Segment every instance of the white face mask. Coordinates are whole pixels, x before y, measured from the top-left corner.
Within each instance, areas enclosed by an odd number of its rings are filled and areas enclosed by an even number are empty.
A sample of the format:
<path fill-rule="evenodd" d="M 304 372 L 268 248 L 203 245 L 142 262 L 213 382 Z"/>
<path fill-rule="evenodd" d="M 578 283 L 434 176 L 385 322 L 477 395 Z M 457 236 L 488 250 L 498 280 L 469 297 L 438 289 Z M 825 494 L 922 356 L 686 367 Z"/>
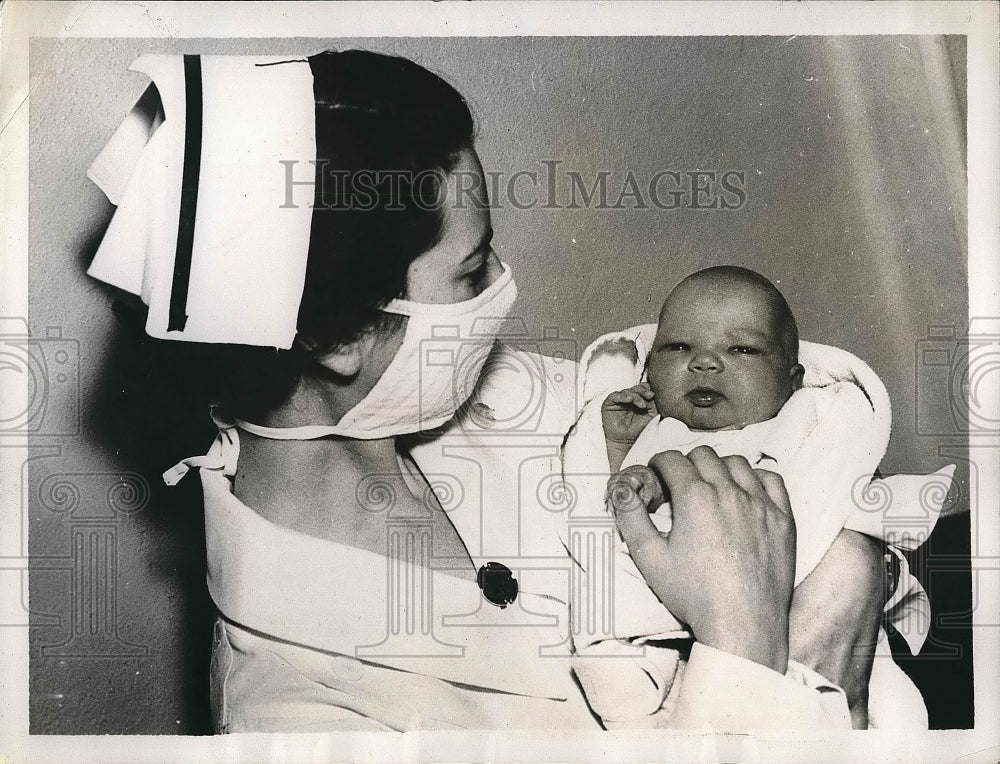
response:
<path fill-rule="evenodd" d="M 311 439 L 332 435 L 361 439 L 375 439 L 432 429 L 446 423 L 471 396 L 494 343 L 517 295 L 517 290 L 509 266 L 503 264 L 503 274 L 476 297 L 462 302 L 438 304 L 393 300 L 384 308 L 386 312 L 408 317 L 403 341 L 392 361 L 368 394 L 343 416 L 336 425 L 319 425 L 285 428 L 271 428 L 235 420 L 240 429 L 271 439 Z"/>

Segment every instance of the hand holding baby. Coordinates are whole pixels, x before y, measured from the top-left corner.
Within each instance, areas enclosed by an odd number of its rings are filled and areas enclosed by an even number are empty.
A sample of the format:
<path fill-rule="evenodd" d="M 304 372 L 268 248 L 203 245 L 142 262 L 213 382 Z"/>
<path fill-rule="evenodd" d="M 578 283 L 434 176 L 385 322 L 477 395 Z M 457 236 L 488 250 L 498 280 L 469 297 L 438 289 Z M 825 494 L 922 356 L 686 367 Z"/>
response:
<path fill-rule="evenodd" d="M 855 728 L 868 726 L 867 697 L 882 609 L 878 543 L 845 529 L 793 595 L 796 555 L 796 531 L 784 480 L 792 479 L 806 542 L 820 520 L 817 513 L 849 496 L 840 482 L 824 489 L 824 469 L 837 474 L 840 452 L 824 444 L 808 461 L 797 456 L 826 430 L 814 426 L 841 387 L 815 388 L 801 393 L 805 369 L 798 361 L 798 331 L 788 303 L 773 284 L 757 273 L 729 265 L 699 270 L 679 283 L 663 301 L 655 336 L 647 344 L 643 368 L 648 382 L 610 394 L 602 403 L 601 414 L 611 478 L 604 498 L 640 574 L 671 616 L 687 625 L 696 640 L 784 672 L 790 657 L 844 689 Z M 633 373 L 640 363 L 638 339 L 628 348 L 605 342 L 602 353 L 623 355 Z M 855 407 L 840 405 L 846 415 L 864 423 L 872 416 L 868 398 Z M 829 491 L 825 502 L 813 502 L 806 476 L 814 476 L 815 491 Z M 766 457 L 785 477 L 751 467 Z M 799 448 L 785 454 L 781 438 L 787 435 Z M 796 408 L 785 406 L 797 394 Z"/>
<path fill-rule="evenodd" d="M 629 469 L 614 476 L 608 486 L 608 506 L 634 561 L 653 592 L 674 615 L 688 625 L 699 642 L 757 662 L 784 674 L 788 657 L 788 617 L 792 594 L 795 554 L 795 528 L 782 479 L 774 473 L 752 469 L 744 457 L 720 458 L 711 448 L 699 447 L 686 456 L 674 450 L 656 455 L 647 468 Z M 659 533 L 649 517 L 648 508 L 662 502 L 668 492 L 674 522 L 669 534 Z"/>

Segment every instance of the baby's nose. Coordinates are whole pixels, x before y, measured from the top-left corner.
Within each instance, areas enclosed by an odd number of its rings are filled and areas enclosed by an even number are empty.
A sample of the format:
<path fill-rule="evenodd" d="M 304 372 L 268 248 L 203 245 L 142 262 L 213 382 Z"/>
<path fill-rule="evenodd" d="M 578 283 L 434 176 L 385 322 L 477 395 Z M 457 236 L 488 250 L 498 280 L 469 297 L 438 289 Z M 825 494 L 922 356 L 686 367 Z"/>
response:
<path fill-rule="evenodd" d="M 689 364 L 689 370 L 696 372 L 714 372 L 721 371 L 723 367 L 721 359 L 717 354 L 706 351 L 699 351 L 694 354 Z"/>

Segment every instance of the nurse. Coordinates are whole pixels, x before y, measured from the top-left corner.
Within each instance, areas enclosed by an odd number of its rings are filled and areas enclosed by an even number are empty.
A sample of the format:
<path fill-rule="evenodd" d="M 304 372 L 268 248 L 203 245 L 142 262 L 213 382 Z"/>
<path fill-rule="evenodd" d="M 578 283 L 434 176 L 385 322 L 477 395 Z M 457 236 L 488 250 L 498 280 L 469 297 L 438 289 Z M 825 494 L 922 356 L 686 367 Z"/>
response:
<path fill-rule="evenodd" d="M 573 631 L 588 619 L 568 605 L 581 561 L 568 557 L 566 539 L 575 518 L 545 500 L 558 472 L 558 447 L 576 417 L 571 361 L 547 358 L 495 341 L 517 293 L 512 272 L 494 250 L 483 170 L 475 150 L 473 120 L 462 96 L 437 76 L 408 60 L 358 50 L 294 60 L 228 56 L 143 56 L 132 65 L 154 81 L 88 173 L 118 208 L 88 273 L 140 296 L 148 307 L 147 333 L 161 339 L 217 344 L 229 364 L 214 414 L 221 432 L 207 455 L 187 459 L 164 475 L 171 484 L 196 467 L 204 487 L 210 592 L 218 608 L 210 681 L 217 731 L 599 728 L 569 668 Z M 636 502 L 621 505 L 618 522 L 648 583 L 696 637 L 671 726 L 733 730 L 767 727 L 813 727 L 843 723 L 843 698 L 818 676 L 788 663 L 795 531 L 781 480 L 705 450 L 661 456 L 657 467 L 673 498 L 674 528 L 667 542 L 654 533 Z M 877 550 L 845 541 L 836 554 L 871 562 L 872 576 L 840 576 L 840 598 L 826 611 L 846 634 L 878 617 Z M 834 558 L 819 573 L 836 579 L 842 568 Z M 529 401 L 539 402 L 535 416 L 518 417 Z"/>

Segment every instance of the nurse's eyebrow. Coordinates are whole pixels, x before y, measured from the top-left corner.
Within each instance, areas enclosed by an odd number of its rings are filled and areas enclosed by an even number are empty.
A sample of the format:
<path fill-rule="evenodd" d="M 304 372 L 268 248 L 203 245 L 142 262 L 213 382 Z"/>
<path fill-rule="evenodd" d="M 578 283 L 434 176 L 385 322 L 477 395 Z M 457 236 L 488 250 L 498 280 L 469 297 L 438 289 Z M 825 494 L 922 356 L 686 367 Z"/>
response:
<path fill-rule="evenodd" d="M 494 234 L 493 226 L 489 226 L 486 230 L 473 251 L 463 259 L 463 262 L 467 261 L 483 253 L 491 244 Z"/>

